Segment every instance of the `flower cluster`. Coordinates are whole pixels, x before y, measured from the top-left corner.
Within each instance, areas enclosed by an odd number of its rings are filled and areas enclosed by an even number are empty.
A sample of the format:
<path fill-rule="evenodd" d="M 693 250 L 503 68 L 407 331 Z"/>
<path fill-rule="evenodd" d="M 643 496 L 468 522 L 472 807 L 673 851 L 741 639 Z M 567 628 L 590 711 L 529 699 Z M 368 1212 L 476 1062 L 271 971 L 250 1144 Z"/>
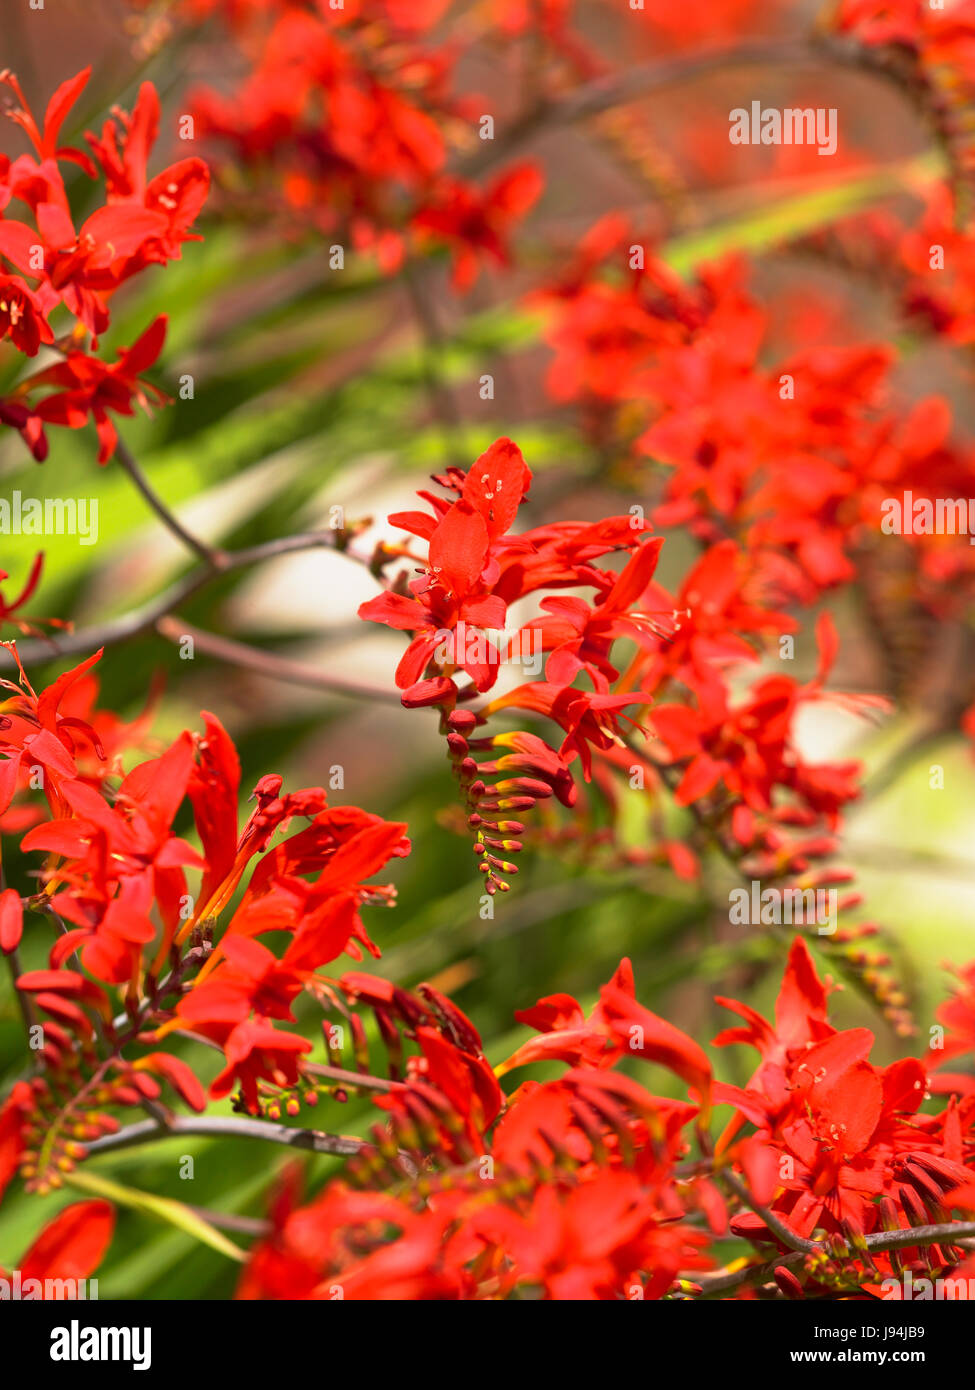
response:
<path fill-rule="evenodd" d="M 884 498 L 906 491 L 920 499 L 968 495 L 975 473 L 972 448 L 952 441 L 952 411 L 944 397 L 930 397 L 904 412 L 886 406 L 894 353 L 883 343 L 806 350 L 767 365 L 762 356 L 770 318 L 748 290 L 745 265 L 737 259 L 703 269 L 689 286 L 651 255 L 626 221 L 612 215 L 590 229 L 570 270 L 539 297 L 550 313 L 547 336 L 555 353 L 548 377 L 552 397 L 577 404 L 600 445 L 629 451 L 636 476 L 646 477 L 651 462 L 669 471 L 654 519 L 662 526 L 687 525 L 704 544 L 732 535 L 748 550 L 776 594 L 804 604 L 856 577 L 882 529 Z M 975 563 L 966 548 L 922 529 L 904 536 L 918 567 L 918 591 L 936 612 L 956 611 L 971 588 Z"/>
<path fill-rule="evenodd" d="M 144 83 L 131 116 L 119 109 L 98 135 L 86 131 L 90 153 L 59 143 L 59 136 L 90 76 L 87 68 L 55 90 L 41 123 L 35 119 L 12 72 L 0 76 L 16 101 L 5 113 L 23 129 L 34 151 L 12 160 L 0 156 L 0 337 L 29 359 L 46 347 L 60 359 L 23 378 L 0 403 L 0 421 L 19 430 L 35 458 L 42 461 L 48 453 L 47 425 L 79 428 L 94 420 L 99 440 L 99 462 L 105 463 L 114 453 L 117 437 L 112 415 L 132 415 L 135 408 L 166 397 L 141 377 L 159 357 L 166 331 L 166 317 L 157 317 L 132 347 L 121 349 L 112 363 L 93 353 L 110 324 L 110 300 L 117 289 L 149 266 L 178 259 L 208 193 L 208 167 L 196 156 L 180 160 L 150 178 L 146 166 L 158 133 L 160 106 L 154 86 Z M 104 182 L 104 202 L 76 227 L 65 186 L 64 165 Z"/>
<path fill-rule="evenodd" d="M 455 469 L 435 479 L 449 495 L 421 494 L 433 512 L 392 513 L 389 521 L 426 543 L 427 557 L 406 552 L 418 571 L 411 580 L 402 572 L 389 589 L 360 607 L 360 617 L 412 634 L 395 673 L 404 706 L 437 708 L 452 770 L 464 797 L 466 824 L 488 896 L 507 891 L 529 828 L 524 817 L 539 804 L 558 802 L 579 814 L 576 766 L 612 808 L 627 786 L 674 798 L 749 876 L 792 883 L 803 891 L 850 883 L 850 870 L 827 861 L 836 849 L 835 832 L 842 808 L 859 795 L 857 762 L 810 764 L 795 746 L 795 722 L 803 705 L 825 698 L 824 683 L 835 658 L 838 639 L 828 616 L 819 623 L 820 667 L 807 685 L 783 674 L 756 680 L 742 703 L 732 703 L 731 674 L 761 655 L 751 641 L 790 632 L 796 624 L 787 614 L 762 606 L 761 568 L 731 540 L 710 546 L 673 596 L 653 579 L 663 542 L 647 535 L 640 509 L 591 523 L 561 521 L 511 533 L 531 483 L 531 474 L 513 441 L 501 438 L 464 473 Z M 876 932 L 873 923 L 861 923 L 838 932 L 839 943 L 898 1028 L 909 1029 L 906 1001 L 883 953 L 864 952 L 861 939 Z M 699 869 L 687 845 L 648 828 L 648 843 L 629 862 L 659 859 L 689 877 Z M 516 685 L 477 707 L 469 707 L 497 684 L 508 662 L 516 669 L 531 653 L 544 662 L 544 678 Z M 509 607 L 531 596 L 540 613 L 506 635 Z M 526 728 L 497 732 L 495 720 L 514 711 L 527 715 L 548 737 Z M 855 709 L 886 708 L 880 697 L 829 695 Z M 622 569 L 606 569 L 595 562 L 621 551 Z M 849 890 L 839 908 L 853 910 L 862 899 Z M 617 652 L 628 643 L 626 670 Z"/>
<path fill-rule="evenodd" d="M 810 707 L 828 701 L 854 714 L 886 712 L 885 697 L 828 690 L 840 643 L 830 613 L 802 613 L 853 586 L 881 637 L 894 695 L 914 689 L 917 631 L 950 619 L 966 640 L 975 586 L 975 550 L 925 526 L 887 534 L 880 517 L 892 494 L 934 503 L 973 492 L 975 455 L 946 392 L 902 403 L 896 348 L 849 331 L 826 343 L 784 331 L 743 258 L 725 255 L 681 278 L 663 239 L 609 214 L 526 297 L 544 315 L 550 403 L 576 411 L 601 483 L 627 498 L 576 519 L 534 477 L 517 443 L 500 437 L 467 468 L 451 462 L 391 524 L 408 539 L 359 556 L 351 542 L 369 523 L 220 553 L 195 540 L 156 498 L 155 510 L 203 564 L 178 594 L 306 541 L 362 562 L 381 590 L 358 614 L 400 636 L 393 685 L 410 722 L 435 711 L 458 798 L 444 818 L 474 852 L 487 920 L 529 851 L 625 872 L 638 890 L 678 897 L 712 859 L 763 896 L 833 898 L 829 925 L 757 915 L 756 963 L 788 951 L 773 1020 L 736 998 L 715 997 L 736 1019 L 708 1048 L 639 1001 L 653 982 L 625 956 L 589 1006 L 568 993 L 526 994 L 514 1018 L 529 1033 L 498 1059 L 440 976 L 411 988 L 383 965 L 371 908 L 393 906 L 410 826 L 265 772 L 249 790 L 233 739 L 214 713 L 164 743 L 151 736 L 154 695 L 132 723 L 101 707 L 98 642 L 51 643 L 51 654 L 93 653 L 46 684 L 30 680 L 48 646 L 5 642 L 0 717 L 0 834 L 17 843 L 0 882 L 0 939 L 30 1047 L 0 1102 L 0 1195 L 100 1188 L 85 1160 L 146 1140 L 214 1132 L 283 1143 L 348 1160 L 323 1180 L 289 1167 L 242 1258 L 241 1299 L 645 1299 L 894 1297 L 907 1276 L 975 1274 L 975 963 L 961 967 L 923 1053 L 881 1064 L 869 1028 L 837 1026 L 829 968 L 854 981 L 900 1040 L 915 1032 L 907 995 L 839 855 L 843 816 L 862 791 L 859 761 L 812 759 L 798 727 Z M 210 22 L 235 64 L 224 85 L 187 98 L 192 134 L 216 150 L 222 215 L 269 224 L 277 241 L 342 239 L 421 295 L 410 264 L 426 254 L 450 259 L 456 291 L 513 260 L 513 234 L 544 185 L 535 161 L 504 164 L 510 146 L 556 116 L 599 118 L 623 97 L 571 0 L 491 0 L 458 12 L 451 0 L 179 0 L 170 13 L 184 33 Z M 44 460 L 50 427 L 95 426 L 100 463 L 121 454 L 115 419 L 166 397 L 145 378 L 163 349 L 165 317 L 105 360 L 115 292 L 151 266 L 179 259 L 208 195 L 208 165 L 192 156 L 149 176 L 161 107 L 152 83 L 78 148 L 65 136 L 90 70 L 59 86 L 38 122 L 11 72 L 0 81 L 32 152 L 0 160 L 0 350 L 10 358 L 0 416 Z M 795 239 L 790 246 L 872 273 L 943 349 L 975 342 L 975 258 L 969 218 L 975 0 L 935 11 L 922 0 L 839 0 L 819 25 L 820 51 L 898 83 L 930 121 L 944 163 L 915 225 L 879 213 Z M 113 1239 L 114 1205 L 96 1199 L 64 1206 L 22 1254 L 18 1276 L 32 1285 L 94 1273 Z M 498 41 L 537 61 L 522 115 L 509 123 L 499 159 L 481 143 L 467 60 Z M 754 18 L 755 0 L 724 0 L 689 18 L 650 0 L 633 18 L 666 48 L 738 34 Z M 661 192 L 659 154 L 618 114 L 599 132 Z M 25 615 L 42 579 L 41 555 L 0 614 L 23 637 L 68 624 Z M 201 632 L 210 650 L 279 677 L 302 667 Z M 975 728 L 975 689 L 966 670 L 934 729 Z M 350 1097 L 371 1106 L 368 1134 L 330 1132 Z M 740 1046 L 758 1053 L 753 1072 L 730 1070 Z M 133 0 L 149 31 L 171 20 Z M 809 676 L 785 674 L 800 641 Z M 685 527 L 689 553 L 655 531 Z"/>
<path fill-rule="evenodd" d="M 588 1018 L 571 995 L 552 995 L 516 1016 L 537 1033 L 495 1070 L 498 1076 L 541 1061 L 565 1065 L 558 1080 L 524 1082 L 506 1099 L 483 1061 L 476 1032 L 454 1012 L 454 1048 L 420 1022 L 422 1003 L 398 991 L 372 992 L 387 1013 L 413 1019 L 421 1054 L 407 1067 L 407 1082 L 381 1101 L 392 1122 L 352 1167 L 352 1184 L 330 1183 L 304 1205 L 293 1174 L 271 1206 L 271 1232 L 254 1250 L 238 1291 L 244 1298 L 495 1299 L 520 1291 L 552 1299 L 689 1298 L 719 1290 L 729 1297 L 752 1297 L 754 1284 L 777 1285 L 789 1297 L 822 1297 L 845 1292 L 880 1298 L 907 1272 L 957 1274 L 967 1255 L 950 1241 L 913 1247 L 886 1238 L 972 1209 L 975 1109 L 955 1088 L 941 1113 L 923 1114 L 928 1077 L 924 1062 L 910 1057 L 882 1069 L 868 1061 L 873 1038 L 868 1029 L 835 1030 L 826 1017 L 828 993 L 801 938 L 792 945 L 772 1025 L 738 1001 L 719 1000 L 745 1021 L 716 1039 L 718 1046 L 746 1042 L 760 1051 L 761 1064 L 744 1089 L 714 1081 L 709 1057 L 691 1038 L 637 1003 L 629 961 L 623 961 Z M 664 1066 L 690 1089 L 689 1101 L 656 1097 L 614 1067 L 627 1056 Z M 717 1272 L 707 1247 L 731 1235 L 748 1241 L 755 1253 Z M 712 1151 L 708 1129 L 713 1113 L 729 1105 L 734 1112 Z M 444 1171 L 410 1172 L 432 1146 L 443 1155 Z M 687 1160 L 695 1136 L 706 1159 Z"/>
<path fill-rule="evenodd" d="M 238 58 L 236 82 L 230 90 L 199 89 L 190 100 L 196 134 L 224 155 L 215 155 L 224 211 L 247 219 L 255 204 L 290 236 L 345 237 L 356 251 L 373 256 L 384 274 L 399 270 L 406 256 L 434 248 L 446 249 L 453 258 L 455 287 L 466 291 L 477 278 L 482 261 L 507 266 L 511 231 L 537 200 L 542 188 L 541 171 L 533 161 L 516 162 L 487 180 L 473 180 L 451 167 L 451 154 L 473 151 L 480 112 L 473 97 L 453 95 L 462 46 L 456 38 L 437 39 L 435 31 L 446 4 L 350 3 L 335 7 L 299 0 L 256 6 L 188 1 L 177 9 L 190 25 L 213 13 L 223 22 Z"/>
<path fill-rule="evenodd" d="M 238 1091 L 242 1106 L 258 1110 L 258 1088 L 291 1090 L 299 1083 L 299 1063 L 312 1044 L 275 1026 L 275 1020 L 294 1021 L 288 1005 L 324 964 L 342 955 L 379 954 L 359 915 L 363 905 L 391 902 L 392 889 L 367 883 L 391 858 L 408 853 L 405 827 L 352 807 L 330 808 L 320 787 L 285 793 L 280 776 L 265 775 L 253 790 L 254 811 L 238 826 L 239 765 L 235 748 L 219 721 L 208 714 L 204 735 L 182 734 L 170 747 L 122 775 L 120 759 L 134 732 L 90 713 L 90 672 L 98 654 L 36 694 L 22 669 L 18 686 L 8 681 L 0 739 L 0 805 L 6 830 L 34 822 L 20 841 L 25 854 L 41 853 L 37 890 L 24 896 L 7 887 L 0 898 L 0 943 L 7 954 L 17 951 L 27 919 L 39 930 L 38 916 L 56 929 L 46 968 L 20 974 L 17 985 L 43 1022 L 40 1074 L 16 1084 L 5 1106 L 0 1183 L 19 1171 L 32 1189 L 47 1190 L 84 1154 L 84 1142 L 119 1129 L 112 1109 L 155 1103 L 165 1080 L 194 1111 L 206 1108 L 205 1092 L 187 1063 L 157 1045 L 180 1029 L 222 1050 L 226 1064 L 209 1089 L 217 1097 Z M 202 854 L 173 828 L 185 804 L 192 810 Z M 289 944 L 280 961 L 256 938 L 269 931 L 288 933 Z M 308 823 L 290 836 L 284 833 L 295 819 Z M 256 855 L 264 855 L 237 896 Z M 186 873 L 200 876 L 192 893 Z"/>

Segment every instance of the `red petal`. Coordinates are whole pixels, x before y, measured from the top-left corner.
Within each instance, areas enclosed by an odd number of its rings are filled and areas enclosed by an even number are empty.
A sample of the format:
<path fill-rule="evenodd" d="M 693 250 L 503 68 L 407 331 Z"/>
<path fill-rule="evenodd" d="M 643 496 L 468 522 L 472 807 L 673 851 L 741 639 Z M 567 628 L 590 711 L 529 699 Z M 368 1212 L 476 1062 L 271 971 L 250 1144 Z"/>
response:
<path fill-rule="evenodd" d="M 434 533 L 430 543 L 429 560 L 435 579 L 458 600 L 464 598 L 476 584 L 480 577 L 486 560 L 489 542 L 488 530 L 483 517 L 466 502 L 462 501 L 455 504 L 446 514 Z"/>
<path fill-rule="evenodd" d="M 7 954 L 16 949 L 22 937 L 23 915 L 19 894 L 13 889 L 9 888 L 0 893 L 0 950 Z"/>
<path fill-rule="evenodd" d="M 102 1199 L 71 1204 L 46 1226 L 22 1260 L 21 1265 L 22 1278 L 85 1279 L 98 1266 L 111 1239 L 115 1217 L 112 1205 Z"/>

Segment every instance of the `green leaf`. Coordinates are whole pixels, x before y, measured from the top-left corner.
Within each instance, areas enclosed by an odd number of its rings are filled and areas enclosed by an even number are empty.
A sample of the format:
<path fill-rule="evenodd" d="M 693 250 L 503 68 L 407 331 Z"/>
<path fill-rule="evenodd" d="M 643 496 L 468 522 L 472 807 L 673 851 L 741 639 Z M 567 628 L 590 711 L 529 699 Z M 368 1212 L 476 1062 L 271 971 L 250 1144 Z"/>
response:
<path fill-rule="evenodd" d="M 162 1197 L 125 1186 L 113 1180 L 88 1172 L 76 1172 L 65 1178 L 67 1183 L 85 1192 L 150 1215 L 168 1223 L 218 1252 L 237 1262 L 243 1262 L 246 1258 L 245 1252 L 185 1204 L 170 1198 Z"/>

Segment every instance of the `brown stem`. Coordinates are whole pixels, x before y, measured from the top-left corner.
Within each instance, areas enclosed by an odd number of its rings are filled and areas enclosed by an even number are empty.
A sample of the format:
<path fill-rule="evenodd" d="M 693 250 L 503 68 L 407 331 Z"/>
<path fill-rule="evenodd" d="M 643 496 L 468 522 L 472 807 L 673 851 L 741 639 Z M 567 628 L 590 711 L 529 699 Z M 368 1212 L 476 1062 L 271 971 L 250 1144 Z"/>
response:
<path fill-rule="evenodd" d="M 192 1136 L 262 1140 L 318 1153 L 352 1157 L 369 1145 L 369 1141 L 352 1136 L 337 1135 L 308 1129 L 296 1128 L 256 1118 L 217 1116 L 199 1117 L 176 1117 L 163 1126 L 151 1120 L 141 1121 L 87 1143 L 85 1147 L 89 1156 L 108 1153 L 171 1137 Z"/>
<path fill-rule="evenodd" d="M 817 1242 L 798 1235 L 774 1213 L 756 1200 L 734 1174 L 727 1169 L 715 1173 L 744 1205 L 760 1217 L 767 1227 L 791 1250 L 805 1254 L 816 1253 L 821 1247 Z"/>
<path fill-rule="evenodd" d="M 7 953 L 7 961 L 14 991 L 21 1012 L 29 1047 L 32 1029 L 38 1025 L 38 1020 L 32 999 L 28 993 L 18 988 L 17 982 L 22 972 L 18 950 L 15 948 Z"/>
<path fill-rule="evenodd" d="M 227 556 L 221 551 L 213 548 L 186 529 L 155 490 L 120 436 L 116 441 L 115 455 L 123 469 L 129 476 L 144 499 L 174 537 L 185 547 L 192 551 L 210 568 L 216 570 L 224 568 Z"/>
<path fill-rule="evenodd" d="M 271 1224 L 268 1220 L 230 1213 L 217 1212 L 206 1207 L 187 1204 L 189 1209 L 211 1225 L 217 1228 L 260 1239 L 272 1230 Z"/>
<path fill-rule="evenodd" d="M 386 1093 L 398 1090 L 409 1090 L 408 1084 L 388 1078 L 348 1070 L 330 1065 L 308 1062 L 303 1062 L 301 1068 L 302 1072 L 358 1089 Z"/>
<path fill-rule="evenodd" d="M 333 548 L 375 572 L 373 558 L 358 551 L 346 543 L 344 533 L 325 531 L 280 538 L 235 551 L 225 552 L 222 567 L 219 571 L 208 565 L 194 570 L 178 581 L 152 602 L 117 618 L 70 633 L 57 639 L 45 637 L 17 645 L 24 666 L 40 664 L 65 656 L 86 654 L 100 647 L 114 645 L 152 631 L 159 621 L 211 582 L 218 573 L 225 574 L 282 555 L 321 547 Z M 9 653 L 0 648 L 0 670 L 16 665 Z"/>
<path fill-rule="evenodd" d="M 195 647 L 205 654 L 232 665 L 253 671 L 263 676 L 288 683 L 341 694 L 355 698 L 378 700 L 400 704 L 398 693 L 389 687 L 369 685 L 338 673 L 332 673 L 264 651 L 252 645 L 202 630 L 186 623 L 176 615 L 168 615 L 157 620 L 156 629 L 167 640 L 177 644 L 187 637 L 191 638 Z"/>

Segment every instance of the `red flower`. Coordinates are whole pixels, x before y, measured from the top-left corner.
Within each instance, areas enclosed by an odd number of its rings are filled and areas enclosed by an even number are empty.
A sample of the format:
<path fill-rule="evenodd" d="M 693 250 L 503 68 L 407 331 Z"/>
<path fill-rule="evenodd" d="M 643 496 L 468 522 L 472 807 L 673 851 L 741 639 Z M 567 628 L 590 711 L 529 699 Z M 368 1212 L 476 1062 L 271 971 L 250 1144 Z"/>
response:
<path fill-rule="evenodd" d="M 276 1085 L 288 1088 L 296 1086 L 299 1080 L 298 1065 L 300 1055 L 312 1051 L 312 1044 L 306 1039 L 276 1029 L 260 1018 L 239 1023 L 231 1032 L 225 1045 L 227 1065 L 213 1081 L 210 1091 L 215 1098 L 225 1097 L 238 1085 L 246 1105 L 252 1114 L 259 1113 L 258 1084 L 266 1077 Z"/>
<path fill-rule="evenodd" d="M 33 408 L 36 418 L 45 423 L 80 428 L 93 416 L 99 441 L 98 462 L 106 463 L 115 451 L 117 430 L 108 412 L 132 416 L 135 402 L 148 410 L 151 398 L 163 403 L 167 398 L 158 388 L 142 381 L 141 376 L 158 359 L 165 338 L 167 318 L 160 315 L 130 348 L 122 348 L 115 363 L 109 365 L 82 352 L 68 352 L 64 360 L 31 378 L 32 389 L 49 385 L 62 389 L 38 401 Z"/>
<path fill-rule="evenodd" d="M 680 805 L 690 805 L 722 787 L 755 811 L 770 812 L 776 785 L 791 788 L 799 800 L 834 823 L 841 805 L 858 795 L 855 777 L 859 766 L 854 763 L 811 765 L 803 762 L 792 745 L 792 729 L 796 712 L 802 702 L 821 697 L 823 683 L 836 654 L 836 635 L 830 619 L 825 614 L 817 627 L 821 657 L 818 675 L 804 688 L 788 677 L 772 676 L 755 683 L 745 703 L 735 709 L 730 708 L 724 684 L 713 671 L 692 682 L 697 695 L 698 708 L 675 704 L 655 707 L 649 718 L 675 763 L 686 763 L 674 797 Z M 879 697 L 831 695 L 832 699 L 856 707 L 887 707 Z"/>
<path fill-rule="evenodd" d="M 866 1028 L 833 1033 L 823 1018 L 823 989 L 806 955 L 794 946 L 777 1010 L 778 1032 L 739 1005 L 724 1003 L 747 1018 L 749 1028 L 728 1030 L 717 1043 L 747 1041 L 760 1048 L 764 1061 L 746 1088 L 716 1084 L 714 1101 L 731 1103 L 756 1129 L 756 1137 L 741 1144 L 742 1162 L 754 1163 L 754 1147 L 773 1150 L 778 1160 L 763 1173 L 769 1190 L 757 1193 L 798 1235 L 807 1236 L 817 1227 L 840 1232 L 846 1223 L 861 1232 L 877 1229 L 882 1213 L 875 1199 L 887 1195 L 912 1221 L 919 1198 L 939 1204 L 945 1193 L 968 1177 L 958 1143 L 951 1154 L 937 1137 L 937 1122 L 917 1114 L 925 1094 L 926 1076 L 922 1064 L 911 1057 L 880 1070 L 867 1060 L 874 1038 Z M 734 1222 L 737 1232 L 769 1237 L 761 1218 L 745 1215 Z"/>
<path fill-rule="evenodd" d="M 540 1185 L 535 1189 L 530 1205 L 522 1212 L 498 1205 L 472 1217 L 472 1234 L 496 1244 L 512 1262 L 521 1282 L 540 1285 L 545 1297 L 556 1300 L 608 1300 L 629 1298 L 637 1288 L 641 1297 L 657 1298 L 667 1291 L 680 1268 L 697 1268 L 703 1237 L 684 1226 L 672 1226 L 659 1222 L 639 1180 L 632 1172 L 606 1171 L 564 1193 L 554 1186 Z"/>
<path fill-rule="evenodd" d="M 136 250 L 134 261 L 116 270 L 117 279 L 123 280 L 147 263 L 179 259 L 181 242 L 203 239 L 189 231 L 201 211 L 209 190 L 209 171 L 203 160 L 193 157 L 178 161 L 149 180 L 147 172 L 147 162 L 157 136 L 160 111 L 158 95 L 150 82 L 142 83 L 132 116 L 116 110 L 115 121 L 106 122 L 100 139 L 89 132 L 85 136 L 106 178 L 107 200 L 110 205 L 128 205 L 142 207 L 155 216 L 155 222 L 141 224 L 150 230 Z"/>
<path fill-rule="evenodd" d="M 512 225 L 527 213 L 540 196 L 544 182 L 541 170 L 534 163 L 524 163 L 505 170 L 483 192 L 458 180 L 444 178 L 437 184 L 435 197 L 413 217 L 413 226 L 427 237 L 446 242 L 453 251 L 453 287 L 459 291 L 467 291 L 475 283 L 479 268 L 479 253 L 487 253 L 500 266 L 510 265 L 507 240 Z"/>
<path fill-rule="evenodd" d="M 28 356 L 35 356 L 41 344 L 53 343 L 53 334 L 46 320 L 44 310 L 39 299 L 19 276 L 0 275 L 0 339 L 9 337 L 15 347 Z"/>
<path fill-rule="evenodd" d="M 541 600 L 541 606 L 550 616 L 527 622 L 510 646 L 516 651 L 524 639 L 522 635 L 537 635 L 542 650 L 552 652 L 545 669 L 548 682 L 557 686 L 570 686 L 582 670 L 587 674 L 596 690 L 606 693 L 619 674 L 607 657 L 616 638 L 628 637 L 639 642 L 654 619 L 632 610 L 643 597 L 652 579 L 663 541 L 656 539 L 645 542 L 634 552 L 623 571 L 597 599 L 594 607 L 574 597 L 551 597 Z"/>
<path fill-rule="evenodd" d="M 530 1009 L 515 1011 L 515 1018 L 521 1023 L 538 1030 L 541 1035 L 524 1044 L 495 1069 L 499 1077 L 518 1067 L 541 1061 L 557 1059 L 574 1066 L 582 1064 L 597 1067 L 612 1067 L 626 1051 L 624 1044 L 614 1032 L 602 1002 L 598 1003 L 587 1020 L 576 999 L 563 993 L 542 998 Z M 633 964 L 624 957 L 610 982 L 623 993 L 634 997 Z"/>
<path fill-rule="evenodd" d="M 460 498 L 433 519 L 421 513 L 396 514 L 389 519 L 429 539 L 427 573 L 409 584 L 413 597 L 387 592 L 359 607 L 359 617 L 415 634 L 396 670 L 396 684 L 409 695 L 434 659 L 447 677 L 458 669 L 466 671 L 479 691 L 487 690 L 496 681 L 500 655 L 485 631 L 503 629 L 507 603 L 491 591 L 499 573 L 492 551 L 510 527 L 531 477 L 518 448 L 508 439 L 497 440 L 463 478 Z"/>
<path fill-rule="evenodd" d="M 165 318 L 160 318 L 110 366 L 85 352 L 87 338 L 97 339 L 110 325 L 109 301 L 116 288 L 148 265 L 177 258 L 208 193 L 209 173 L 200 158 L 183 159 L 149 180 L 146 165 L 157 131 L 160 105 L 152 84 L 143 84 L 132 116 L 116 111 L 99 138 L 87 133 L 97 164 L 79 150 L 57 146 L 58 133 L 88 80 L 89 68 L 57 89 L 39 127 L 12 73 L 0 73 L 0 81 L 10 86 L 21 105 L 6 112 L 27 134 L 37 156 L 24 155 L 0 168 L 0 256 L 21 274 L 0 267 L 0 339 L 8 337 L 19 351 L 32 358 L 43 343 L 56 347 L 65 360 L 19 383 L 13 395 L 0 403 L 0 420 L 18 430 L 37 460 L 47 457 L 46 423 L 78 428 L 93 414 L 99 434 L 99 461 L 105 462 L 114 451 L 116 435 L 108 413 L 133 414 L 133 400 L 146 407 L 150 398 L 165 400 L 161 392 L 140 382 L 140 376 L 157 359 L 165 332 Z M 92 179 L 105 174 L 107 200 L 75 228 L 60 166 L 65 160 L 80 165 Z M 56 341 L 47 317 L 62 303 L 78 322 Z M 45 385 L 60 388 L 37 403 L 31 393 Z M 15 218 L 10 210 L 14 201 L 26 204 L 27 214 Z"/>
<path fill-rule="evenodd" d="M 24 1297 L 44 1299 L 44 1281 L 81 1281 L 87 1279 L 99 1265 L 111 1240 L 115 1221 L 114 1208 L 105 1200 L 90 1200 L 70 1204 L 49 1221 L 18 1262 L 21 1288 Z M 9 1279 L 9 1275 L 0 1270 L 0 1276 Z M 55 1291 L 53 1297 L 65 1296 Z"/>
<path fill-rule="evenodd" d="M 43 552 L 39 552 L 35 557 L 24 585 L 17 597 L 7 602 L 0 594 L 0 624 L 6 621 L 13 621 L 22 631 L 30 630 L 30 625 L 14 616 L 17 610 L 23 606 L 33 595 L 40 581 L 44 560 Z M 5 571 L 0 571 L 0 582 L 6 581 L 9 577 Z"/>

